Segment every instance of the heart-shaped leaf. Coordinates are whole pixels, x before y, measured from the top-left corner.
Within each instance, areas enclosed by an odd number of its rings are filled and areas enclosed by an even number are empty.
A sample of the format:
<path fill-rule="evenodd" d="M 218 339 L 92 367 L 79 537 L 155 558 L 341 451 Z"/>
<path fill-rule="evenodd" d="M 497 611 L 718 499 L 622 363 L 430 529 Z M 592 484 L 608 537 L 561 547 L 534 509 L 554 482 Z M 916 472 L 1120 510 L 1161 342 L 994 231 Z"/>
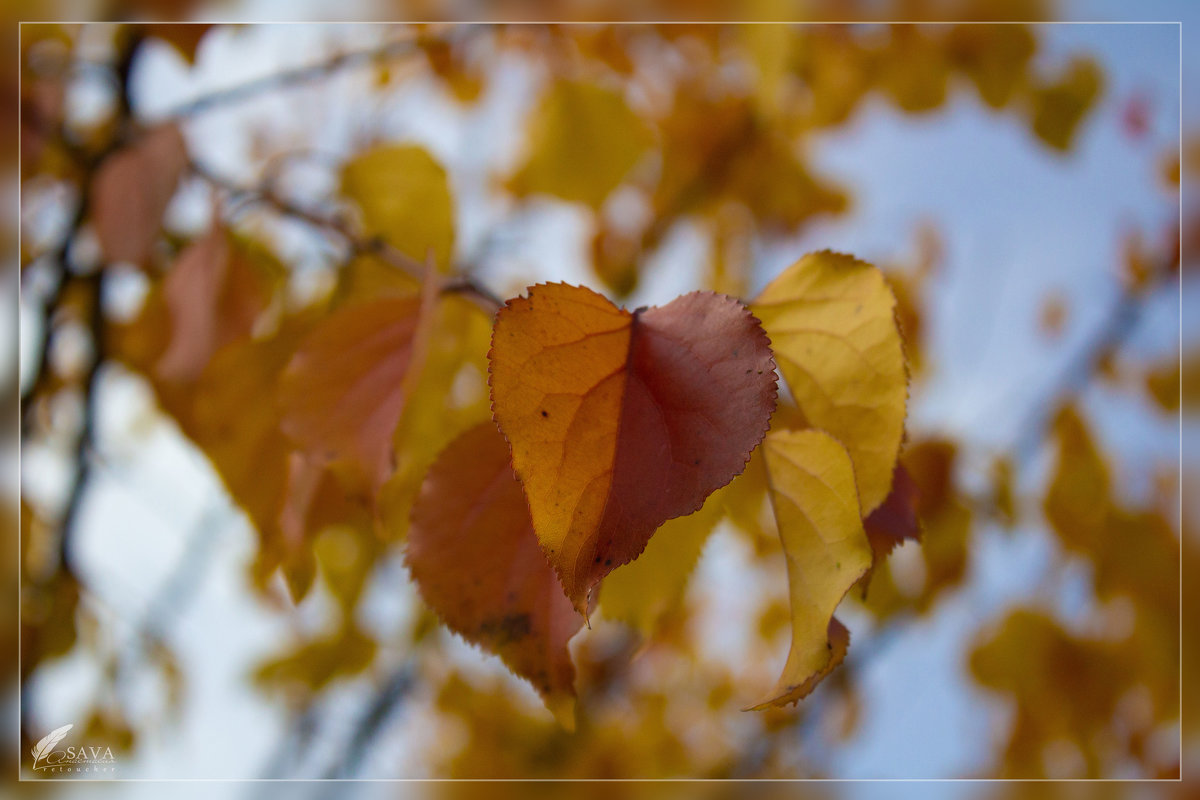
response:
<path fill-rule="evenodd" d="M 525 489 L 537 536 L 575 608 L 584 612 L 589 591 L 614 568 L 637 558 L 662 522 L 699 510 L 706 496 L 738 475 L 764 434 L 775 405 L 776 384 L 769 342 L 757 319 L 737 300 L 705 291 L 683 295 L 666 306 L 627 312 L 587 288 L 555 284 L 531 287 L 528 297 L 510 300 L 497 316 L 489 359 L 494 417 L 511 446 L 513 465 Z"/>

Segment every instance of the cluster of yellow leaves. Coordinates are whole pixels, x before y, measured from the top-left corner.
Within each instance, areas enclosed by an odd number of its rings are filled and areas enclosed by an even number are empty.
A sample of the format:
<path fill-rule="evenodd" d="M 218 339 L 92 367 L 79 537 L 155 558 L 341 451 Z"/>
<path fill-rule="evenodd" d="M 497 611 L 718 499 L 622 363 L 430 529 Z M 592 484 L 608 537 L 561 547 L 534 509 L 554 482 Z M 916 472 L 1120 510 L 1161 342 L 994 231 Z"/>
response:
<path fill-rule="evenodd" d="M 1049 75 L 1035 68 L 1036 39 L 1030 30 L 1018 25 L 986 26 L 965 24 L 940 26 L 895 25 L 877 29 L 830 26 L 649 27 L 621 33 L 568 26 L 556 32 L 571 45 L 549 49 L 544 41 L 523 31 L 500 38 L 547 60 L 553 78 L 530 121 L 528 156 L 507 183 L 517 195 L 547 194 L 592 208 L 597 215 L 592 249 L 595 274 L 620 296 L 632 292 L 645 262 L 679 220 L 706 222 L 715 246 L 730 235 L 728 206 L 747 211 L 735 228 L 737 237 L 795 231 L 816 217 L 841 213 L 849 206 L 845 194 L 810 168 L 805 143 L 817 131 L 847 123 L 874 92 L 906 113 L 926 113 L 945 105 L 959 75 L 972 85 L 986 105 L 1025 116 L 1032 132 L 1049 147 L 1066 151 L 1102 90 L 1103 78 L 1094 62 L 1079 56 Z M 613 56 L 636 40 L 640 47 L 674 52 L 686 66 L 668 87 L 649 81 L 626 61 Z M 653 212 L 635 231 L 616 226 L 606 212 L 606 200 L 622 185 L 637 189 Z M 751 80 L 732 78 L 731 63 L 749 68 Z"/>
<path fill-rule="evenodd" d="M 1053 422 L 1058 456 L 1042 507 L 1049 523 L 1067 552 L 1090 559 L 1092 585 L 1108 619 L 1103 635 L 1076 635 L 1040 612 L 1022 609 L 1011 612 L 999 628 L 979 642 L 971 658 L 972 671 L 983 685 L 1013 696 L 1017 716 L 1009 735 L 1004 770 L 1014 777 L 1044 776 L 1064 769 L 1088 776 L 1102 776 L 1114 760 L 1131 757 L 1145 763 L 1148 774 L 1177 774 L 1178 762 L 1166 761 L 1151 746 L 1151 739 L 1179 719 L 1180 543 L 1161 509 L 1128 507 L 1115 495 L 1109 469 L 1080 413 L 1068 405 Z M 1058 765 L 1054 747 L 1060 741 L 1074 742 L 1081 765 Z"/>

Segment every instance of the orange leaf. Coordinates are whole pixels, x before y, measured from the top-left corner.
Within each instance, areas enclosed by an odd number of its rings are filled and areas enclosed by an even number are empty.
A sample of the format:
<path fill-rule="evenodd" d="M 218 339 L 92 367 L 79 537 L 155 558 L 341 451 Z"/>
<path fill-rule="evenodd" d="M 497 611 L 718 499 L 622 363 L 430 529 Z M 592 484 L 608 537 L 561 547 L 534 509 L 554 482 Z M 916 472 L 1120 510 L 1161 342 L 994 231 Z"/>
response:
<path fill-rule="evenodd" d="M 343 307 L 326 318 L 304 339 L 282 376 L 279 389 L 283 431 L 312 456 L 327 461 L 347 461 L 361 469 L 364 477 L 373 482 L 381 480 L 390 469 L 392 435 L 404 407 L 405 380 L 412 358 L 421 302 L 418 297 L 393 297 Z"/>
<path fill-rule="evenodd" d="M 171 316 L 171 335 L 166 349 L 156 364 L 156 374 L 165 380 L 192 380 L 198 377 L 216 351 L 222 346 L 249 334 L 255 322 L 270 301 L 270 291 L 266 279 L 241 250 L 233 247 L 227 230 L 216 224 L 210 232 L 184 250 L 163 282 L 163 298 Z"/>
<path fill-rule="evenodd" d="M 583 613 L 589 591 L 613 569 L 636 558 L 663 521 L 699 510 L 706 496 L 738 475 L 764 434 L 775 404 L 776 386 L 769 342 L 757 319 L 735 299 L 701 291 L 681 296 L 666 306 L 627 312 L 587 288 L 553 284 L 530 287 L 529 297 L 510 300 L 497 316 L 489 359 L 494 417 L 511 445 L 514 467 L 526 490 L 536 533 L 575 608 Z"/>
<path fill-rule="evenodd" d="M 562 593 L 555 576 L 539 547 L 522 488 L 512 472 L 508 446 L 490 420 L 467 431 L 443 450 L 425 478 L 413 510 L 406 559 L 423 598 L 455 633 L 497 655 L 518 675 L 530 681 L 552 711 L 568 728 L 573 724 L 574 670 L 566 644 L 584 622 Z"/>
<path fill-rule="evenodd" d="M 109 262 L 126 262 L 141 265 L 146 261 L 161 226 L 163 215 L 187 164 L 186 144 L 177 125 L 167 124 L 150 131 L 132 144 L 107 158 L 97 172 L 92 187 L 93 220 L 102 251 Z"/>

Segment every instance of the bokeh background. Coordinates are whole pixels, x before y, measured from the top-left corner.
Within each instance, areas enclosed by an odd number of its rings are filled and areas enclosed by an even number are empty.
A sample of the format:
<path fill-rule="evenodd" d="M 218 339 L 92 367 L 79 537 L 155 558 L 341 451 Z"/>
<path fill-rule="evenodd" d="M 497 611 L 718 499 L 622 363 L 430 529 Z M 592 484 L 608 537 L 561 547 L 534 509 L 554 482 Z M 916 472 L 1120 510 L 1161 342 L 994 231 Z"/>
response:
<path fill-rule="evenodd" d="M 715 777 L 1176 777 L 1193 756 L 1194 714 L 1181 713 L 1181 575 L 1195 559 L 1194 389 L 1197 222 L 1193 207 L 1197 119 L 1185 101 L 1184 30 L 1177 24 L 552 26 L 241 24 L 277 10 L 251 1 L 189 11 L 225 22 L 211 26 L 23 25 L 20 38 L 20 248 L 5 285 L 13 423 L 4 486 L 20 510 L 20 684 L 5 699 L 21 723 L 21 748 L 68 721 L 119 750 L 119 778 Z M 346 181 L 347 166 L 393 144 L 419 145 L 445 170 L 454 204 L 453 260 L 502 298 L 547 279 L 588 285 L 631 308 L 706 286 L 747 298 L 807 251 L 836 248 L 881 265 L 896 288 L 913 376 L 905 460 L 922 490 L 923 541 L 898 547 L 866 595 L 839 613 L 853 633 L 847 662 L 795 709 L 754 715 L 738 710 L 771 683 L 787 651 L 786 582 L 770 519 L 749 505 L 709 536 L 688 581 L 661 611 L 632 625 L 603 617 L 574 641 L 585 724 L 572 736 L 559 729 L 528 686 L 439 626 L 421 603 L 402 563 L 403 530 L 340 524 L 304 532 L 316 569 L 304 601 L 292 603 L 285 562 L 211 443 L 193 434 L 178 399 L 198 390 L 154 371 L 170 330 L 143 323 L 183 249 L 222 219 L 272 281 L 274 315 L 321 307 L 353 277 L 359 292 L 393 279 L 352 252 L 370 226 L 370 196 Z M 178 125 L 187 155 L 144 264 L 127 264 L 105 252 L 98 226 L 127 224 L 138 208 L 98 205 L 92 188 L 104 159 L 141 131 Z M 874 18 L 978 20 L 996 16 L 987 3 L 892 4 Z M 1032 4 L 1019 20 L 1119 17 L 1122 4 Z M 477 402 L 482 374 L 460 374 L 444 405 Z M 229 416 L 252 415 L 262 393 L 233 387 Z M 387 15 L 387 9 L 312 4 L 293 13 Z M 1138 7 L 1148 19 L 1195 17 L 1187 3 Z M 265 310 L 246 337 L 272 336 Z M 458 419 L 436 416 L 435 441 Z"/>

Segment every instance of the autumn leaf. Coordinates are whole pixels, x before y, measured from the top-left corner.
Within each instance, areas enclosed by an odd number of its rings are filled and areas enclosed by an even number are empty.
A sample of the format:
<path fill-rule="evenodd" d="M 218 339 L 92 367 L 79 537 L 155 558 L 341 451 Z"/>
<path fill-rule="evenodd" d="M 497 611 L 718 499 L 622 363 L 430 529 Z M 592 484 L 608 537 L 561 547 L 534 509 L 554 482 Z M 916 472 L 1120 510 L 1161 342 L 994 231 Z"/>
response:
<path fill-rule="evenodd" d="M 1105 735 L 1123 695 L 1127 694 L 1140 672 L 1128 649 L 1110 638 L 1087 638 L 1074 635 L 1040 611 L 1017 607 L 975 643 L 969 655 L 969 669 L 982 686 L 1014 698 L 1018 707 L 1007 746 L 1005 776 L 1020 778 L 1044 777 L 1046 773 L 1042 743 L 1062 739 L 1079 743 L 1086 753 L 1110 737 Z M 1094 766 L 1089 768 L 1088 777 L 1098 777 Z"/>
<path fill-rule="evenodd" d="M 124 262 L 140 265 L 144 264 L 159 233 L 164 213 L 187 164 L 186 146 L 179 126 L 167 124 L 148 131 L 129 145 L 108 157 L 97 171 L 92 184 L 93 221 L 102 252 L 109 262 Z"/>
<path fill-rule="evenodd" d="M 511 189 L 521 195 L 543 193 L 598 209 L 610 193 L 633 167 L 652 142 L 645 124 L 628 105 L 620 92 L 594 83 L 562 80 L 551 86 L 534 116 L 529 141 L 529 159 L 510 180 Z"/>
<path fill-rule="evenodd" d="M 1182 358 L 1177 354 L 1150 366 L 1144 377 L 1145 387 L 1150 398 L 1164 411 L 1175 414 L 1182 408 L 1186 413 L 1194 412 L 1200 404 L 1200 350 L 1193 348 L 1183 354 Z"/>
<path fill-rule="evenodd" d="M 310 587 L 315 567 L 307 541 L 314 526 L 308 519 L 322 510 L 330 487 L 324 486 L 320 464 L 298 458 L 293 447 L 281 430 L 277 404 L 262 399 L 274 396 L 281 374 L 312 321 L 307 317 L 286 319 L 273 336 L 261 339 L 243 339 L 229 344 L 216 353 L 197 380 L 180 386 L 160 380 L 155 382 L 160 402 L 178 421 L 183 432 L 205 453 L 234 501 L 244 510 L 260 536 L 260 548 L 254 569 L 260 584 L 279 566 L 297 603 Z M 354 504 L 351 498 L 343 497 L 339 502 Z"/>
<path fill-rule="evenodd" d="M 369 236 L 378 237 L 419 263 L 424 263 L 430 251 L 440 271 L 449 272 L 455 235 L 454 208 L 447 175 L 443 167 L 423 148 L 413 145 L 381 145 L 357 156 L 342 169 L 342 191 L 360 210 L 365 231 Z"/>
<path fill-rule="evenodd" d="M 888 495 L 903 433 L 907 398 L 907 376 L 900 334 L 894 316 L 895 300 L 879 269 L 846 255 L 825 251 L 804 256 L 770 283 L 750 306 L 769 335 L 781 372 L 809 424 L 829 433 L 846 447 L 853 464 L 862 514 L 872 512 Z"/>
<path fill-rule="evenodd" d="M 818 680 L 831 669 L 839 648 L 843 656 L 846 643 L 831 641 L 833 612 L 848 590 L 865 575 L 872 563 L 872 550 L 861 521 L 852 465 L 847 450 L 827 433 L 811 430 L 774 431 L 767 436 L 763 445 L 771 499 L 787 563 L 792 623 L 792 642 L 784 669 L 776 688 L 751 710 L 779 707 L 800 700 L 814 688 Z"/>
<path fill-rule="evenodd" d="M 723 515 L 722 491 L 709 496 L 700 510 L 690 515 L 669 520 L 661 526 L 637 559 L 614 570 L 604 581 L 600 595 L 600 606 L 605 617 L 625 622 L 648 638 L 656 632 L 660 623 L 680 602 L 692 572 L 710 535 Z"/>
<path fill-rule="evenodd" d="M 1099 545 L 1104 536 L 1104 528 L 1110 508 L 1109 492 L 1110 486 L 1109 468 L 1096 446 L 1081 416 L 1074 407 L 1065 407 L 1059 411 L 1053 422 L 1054 434 L 1058 448 L 1057 460 L 1044 501 L 1044 512 L 1053 529 L 1057 532 L 1067 546 L 1074 549 L 1087 550 Z"/>
<path fill-rule="evenodd" d="M 921 541 L 920 554 L 924 575 L 922 585 L 901 588 L 895 580 L 889 563 L 877 561 L 872 569 L 866 607 L 881 620 L 904 611 L 925 612 L 944 594 L 962 581 L 967 571 L 972 514 L 955 482 L 957 448 L 952 441 L 941 439 L 924 439 L 907 444 L 901 458 L 902 467 L 912 480 Z"/>
<path fill-rule="evenodd" d="M 1089 111 L 1095 104 L 1103 89 L 1103 75 L 1098 65 L 1088 58 L 1077 57 L 1071 61 L 1057 78 L 1034 87 L 1031 93 L 1030 109 L 1033 131 L 1044 143 L 1059 151 L 1067 152 L 1080 125 Z"/>
<path fill-rule="evenodd" d="M 377 501 L 382 533 L 386 538 L 401 539 L 408 527 L 412 504 L 427 471 L 441 450 L 466 429 L 490 417 L 490 400 L 487 383 L 487 356 L 491 335 L 491 319 L 472 303 L 461 296 L 441 295 L 427 316 L 428 335 L 413 343 L 419 350 L 409 371 L 403 410 L 392 437 L 395 467 L 379 491 Z"/>
<path fill-rule="evenodd" d="M 881 89 L 901 109 L 910 113 L 926 112 L 941 106 L 945 100 L 950 69 L 940 41 L 920 26 L 900 24 L 889 26 L 890 43 L 883 53 L 882 62 L 876 66 Z"/>
<path fill-rule="evenodd" d="M 244 248 L 235 246 L 228 231 L 217 223 L 210 231 L 183 251 L 163 281 L 162 296 L 170 316 L 171 328 L 167 346 L 156 366 L 157 375 L 166 380 L 193 380 L 202 372 L 213 354 L 223 345 L 250 334 L 255 322 L 270 302 L 272 282 L 280 273 L 269 270 L 270 262 L 256 262 Z"/>
<path fill-rule="evenodd" d="M 1036 40 L 1028 27 L 1017 25 L 995 25 L 961 24 L 951 28 L 947 41 L 949 56 L 974 84 L 981 98 L 990 108 L 999 109 L 1011 100 L 1023 79 L 1028 63 L 1036 49 Z"/>
<path fill-rule="evenodd" d="M 278 391 L 282 430 L 312 456 L 330 462 L 347 462 L 354 465 L 368 481 L 378 485 L 391 469 L 391 438 L 404 406 L 404 383 L 412 358 L 413 339 L 417 329 L 421 300 L 416 297 L 389 297 L 370 302 L 347 305 L 326 316 L 301 343 L 281 377 Z"/>
<path fill-rule="evenodd" d="M 917 512 L 918 498 L 916 485 L 903 464 L 898 464 L 894 473 L 891 491 L 885 501 L 863 520 L 863 526 L 872 550 L 872 569 L 891 553 L 894 548 L 905 541 L 916 540 L 920 537 L 921 527 Z M 864 593 L 870 577 L 869 571 L 864 582 Z"/>
<path fill-rule="evenodd" d="M 531 682 L 555 716 L 567 727 L 574 727 L 574 670 L 566 643 L 583 625 L 583 618 L 571 607 L 538 544 L 523 491 L 512 470 L 508 445 L 490 420 L 465 432 L 442 452 L 428 473 L 413 508 L 406 560 L 424 600 L 455 633 L 495 654 L 518 675 Z"/>
<path fill-rule="evenodd" d="M 756 319 L 737 300 L 701 291 L 681 296 L 666 306 L 627 312 L 586 288 L 552 284 L 531 287 L 528 297 L 510 300 L 497 316 L 489 359 L 494 417 L 512 446 L 513 464 L 527 494 L 536 533 L 575 608 L 583 612 L 589 591 L 614 568 L 637 557 L 662 522 L 700 509 L 705 497 L 740 473 L 766 430 L 777 391 L 768 341 Z"/>
<path fill-rule="evenodd" d="M 314 693 L 335 680 L 362 672 L 369 666 L 378 648 L 374 640 L 354 625 L 350 624 L 338 630 L 321 634 L 309 640 L 298 641 L 286 651 L 257 665 L 252 676 L 255 683 L 265 689 L 274 689 L 304 696 Z"/>

